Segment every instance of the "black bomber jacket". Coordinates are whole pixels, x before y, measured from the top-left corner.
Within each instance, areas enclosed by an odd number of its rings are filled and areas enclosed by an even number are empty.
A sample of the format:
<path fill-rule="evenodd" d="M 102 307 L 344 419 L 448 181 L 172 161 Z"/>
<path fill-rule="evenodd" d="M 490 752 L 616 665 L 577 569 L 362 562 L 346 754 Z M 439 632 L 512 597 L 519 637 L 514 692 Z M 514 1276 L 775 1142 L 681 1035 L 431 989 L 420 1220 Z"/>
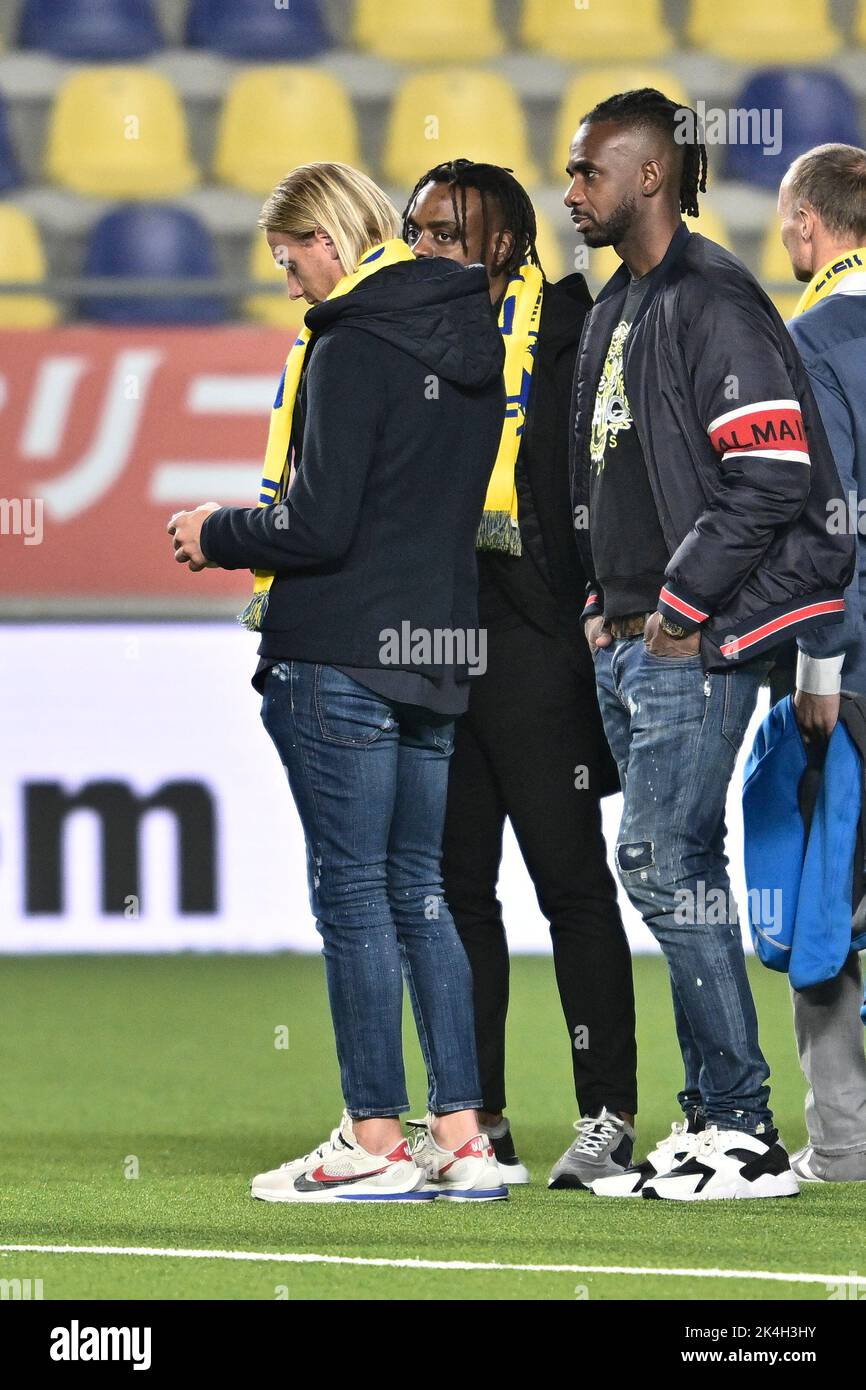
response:
<path fill-rule="evenodd" d="M 805 369 L 779 314 L 750 272 L 729 252 L 681 224 L 652 278 L 626 341 L 623 369 L 626 392 L 670 557 L 657 610 L 689 630 L 700 628 L 704 669 L 729 669 L 816 625 L 842 621 L 843 593 L 855 570 L 855 539 L 828 530 L 828 501 L 842 495 L 841 484 Z M 571 475 L 575 535 L 585 572 L 592 577 L 589 438 L 595 396 L 609 342 L 625 299 L 630 274 L 623 264 L 601 292 L 583 330 L 575 374 Z M 603 593 L 590 579 L 583 618 L 604 612 Z"/>

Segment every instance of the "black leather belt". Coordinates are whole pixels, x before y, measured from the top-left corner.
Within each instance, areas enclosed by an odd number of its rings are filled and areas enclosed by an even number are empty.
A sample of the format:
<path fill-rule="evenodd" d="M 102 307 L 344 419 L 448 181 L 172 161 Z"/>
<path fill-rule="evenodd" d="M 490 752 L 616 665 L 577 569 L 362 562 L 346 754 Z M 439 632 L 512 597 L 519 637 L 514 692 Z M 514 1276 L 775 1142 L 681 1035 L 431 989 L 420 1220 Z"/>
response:
<path fill-rule="evenodd" d="M 621 639 L 643 635 L 646 622 L 651 613 L 639 613 L 611 619 L 607 625 L 614 638 Z"/>

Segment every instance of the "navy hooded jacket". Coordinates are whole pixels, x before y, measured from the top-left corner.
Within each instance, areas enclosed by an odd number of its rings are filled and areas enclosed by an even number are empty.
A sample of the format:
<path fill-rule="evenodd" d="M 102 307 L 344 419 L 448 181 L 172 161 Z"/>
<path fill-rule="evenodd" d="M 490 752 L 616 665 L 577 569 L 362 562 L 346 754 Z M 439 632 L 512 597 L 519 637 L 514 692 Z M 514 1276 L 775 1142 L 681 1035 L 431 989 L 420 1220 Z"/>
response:
<path fill-rule="evenodd" d="M 370 668 L 379 666 L 383 630 L 464 631 L 478 627 L 475 537 L 500 439 L 505 409 L 503 342 L 490 301 L 487 274 L 481 266 L 464 268 L 443 257 L 400 262 L 364 280 L 349 294 L 314 306 L 304 318 L 312 333 L 294 413 L 292 435 L 297 470 L 279 517 L 274 508 L 221 508 L 206 519 L 200 540 L 204 554 L 225 569 L 252 567 L 275 572 L 258 652 L 263 656 Z M 411 661 L 392 665 L 441 676 L 447 665 Z M 466 667 L 456 664 L 455 675 L 466 676 Z"/>

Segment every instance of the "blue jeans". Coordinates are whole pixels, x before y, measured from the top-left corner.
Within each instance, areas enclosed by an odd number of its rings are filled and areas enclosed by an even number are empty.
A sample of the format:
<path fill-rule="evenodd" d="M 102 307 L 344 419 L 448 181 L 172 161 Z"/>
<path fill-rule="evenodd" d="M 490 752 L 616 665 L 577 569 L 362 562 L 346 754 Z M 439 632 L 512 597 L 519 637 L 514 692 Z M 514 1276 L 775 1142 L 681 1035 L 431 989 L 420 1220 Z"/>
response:
<path fill-rule="evenodd" d="M 684 1087 L 678 1098 L 684 1110 L 701 1105 L 710 1124 L 756 1133 L 773 1122 L 769 1108 L 768 1066 L 760 1050 L 756 1012 L 748 981 L 736 908 L 732 898 L 724 850 L 726 797 L 736 758 L 770 663 L 756 662 L 728 672 L 705 674 L 700 656 L 660 657 L 649 654 L 642 637 L 614 641 L 594 656 L 596 683 L 606 734 L 620 771 L 625 801 L 616 852 L 618 872 L 626 892 L 664 952 L 670 972 L 675 1022 L 685 1069 Z"/>
<path fill-rule="evenodd" d="M 454 734 L 453 720 L 379 696 L 331 666 L 293 660 L 273 666 L 266 677 L 261 714 L 287 773 L 306 838 L 310 903 L 320 931 L 345 1104 L 353 1119 L 392 1116 L 409 1110 L 402 1052 L 403 975 L 406 980 L 428 1076 L 430 1111 L 439 1114 L 480 1108 L 481 1100 L 475 1047 L 471 968 L 443 896 L 440 864 L 449 764 Z"/>

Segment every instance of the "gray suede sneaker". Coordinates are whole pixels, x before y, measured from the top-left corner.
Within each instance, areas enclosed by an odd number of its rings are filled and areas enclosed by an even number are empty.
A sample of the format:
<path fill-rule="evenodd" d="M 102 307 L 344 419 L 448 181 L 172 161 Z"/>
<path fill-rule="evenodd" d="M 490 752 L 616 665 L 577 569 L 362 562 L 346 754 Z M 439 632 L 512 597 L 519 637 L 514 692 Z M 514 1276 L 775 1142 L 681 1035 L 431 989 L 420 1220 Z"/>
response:
<path fill-rule="evenodd" d="M 842 1155 L 830 1156 L 817 1153 L 810 1144 L 790 1156 L 790 1166 L 799 1180 L 805 1182 L 839 1182 L 866 1181 L 866 1153 L 861 1151 Z"/>
<path fill-rule="evenodd" d="M 565 1189 L 591 1190 L 593 1182 L 600 1178 L 620 1175 L 631 1163 L 635 1134 L 634 1129 L 618 1115 L 603 1108 L 595 1115 L 588 1115 L 574 1123 L 577 1138 L 552 1169 L 548 1183 L 550 1189 Z"/>

